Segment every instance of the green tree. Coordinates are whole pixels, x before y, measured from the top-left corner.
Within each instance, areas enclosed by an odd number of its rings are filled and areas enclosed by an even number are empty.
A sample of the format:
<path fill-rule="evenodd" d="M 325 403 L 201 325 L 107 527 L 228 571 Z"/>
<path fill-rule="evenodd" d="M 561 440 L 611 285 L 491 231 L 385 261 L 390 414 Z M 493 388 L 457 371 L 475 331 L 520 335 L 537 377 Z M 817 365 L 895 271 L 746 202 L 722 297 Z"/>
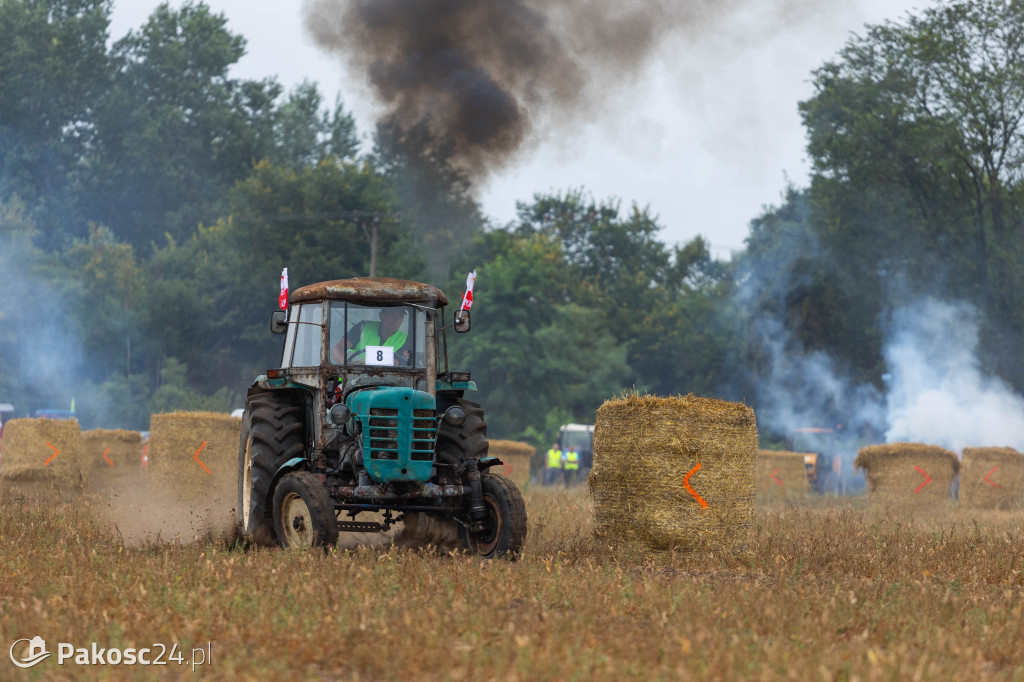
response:
<path fill-rule="evenodd" d="M 191 388 L 187 376 L 187 367 L 175 358 L 168 356 L 160 373 L 160 382 L 151 399 L 150 408 L 154 414 L 183 410 L 190 411 L 205 411 L 228 412 L 241 401 L 240 392 L 223 387 L 210 396 L 201 395 Z"/>
<path fill-rule="evenodd" d="M 735 304 L 730 299 L 730 271 L 712 258 L 706 241 L 699 236 L 684 245 L 674 248 L 666 283 L 658 287 L 650 307 L 635 311 L 631 326 L 633 333 L 629 362 L 635 373 L 635 385 L 661 395 L 694 393 L 721 396 L 734 393 L 731 397 L 739 399 L 745 394 L 734 390 L 736 367 L 730 361 L 736 359 L 742 348 L 735 323 Z"/>
<path fill-rule="evenodd" d="M 110 0 L 11 0 L 0 3 L 0 201 L 10 200 L 15 194 L 21 197 L 41 232 L 36 238 L 51 247 L 59 245 L 67 234 L 84 235 L 84 222 L 76 214 L 73 198 L 81 161 L 93 137 L 93 109 L 109 81 L 109 62 L 106 51 L 110 8 Z"/>
<path fill-rule="evenodd" d="M 144 26 L 116 42 L 111 50 L 116 70 L 112 85 L 97 108 L 97 149 L 90 174 L 91 216 L 137 248 L 147 248 L 166 233 L 180 240 L 202 222 L 209 222 L 225 212 L 227 193 L 235 181 L 247 176 L 256 162 L 271 155 L 273 148 L 274 102 L 282 90 L 274 80 L 248 81 L 230 78 L 227 72 L 245 53 L 245 39 L 226 30 L 226 17 L 212 13 L 206 4 L 187 2 L 177 11 L 160 4 Z"/>
<path fill-rule="evenodd" d="M 27 215 L 27 210 L 22 202 L 15 198 L 8 202 L 0 203 L 0 290 L 5 294 L 0 300 L 0 394 L 5 402 L 14 402 L 13 396 L 22 394 L 25 389 L 21 367 L 21 347 L 29 339 L 27 319 L 31 309 L 25 306 L 25 300 L 31 291 L 24 270 L 32 268 L 41 256 L 32 244 L 36 231 L 34 223 Z M 19 410 L 24 406 L 16 405 Z"/>
<path fill-rule="evenodd" d="M 814 72 L 815 95 L 801 105 L 814 166 L 812 201 L 821 211 L 819 234 L 826 248 L 850 261 L 847 296 L 859 288 L 881 290 L 890 305 L 923 292 L 937 292 L 977 302 L 985 312 L 989 367 L 1024 388 L 1024 365 L 1013 350 L 1024 341 L 1024 301 L 1020 263 L 1024 262 L 1022 185 L 1024 162 L 1024 7 L 1019 3 L 985 0 L 944 2 L 897 21 L 869 27 L 865 35 L 852 38 L 836 59 Z"/>
<path fill-rule="evenodd" d="M 605 310 L 611 324 L 622 332 L 623 341 L 629 336 L 628 318 L 631 310 L 646 308 L 659 287 L 667 283 L 671 257 L 670 249 L 657 238 L 660 227 L 648 210 L 633 206 L 626 217 L 621 217 L 619 201 L 611 200 L 598 203 L 586 196 L 583 190 L 571 190 L 563 194 L 535 196 L 532 204 L 519 203 L 519 230 L 543 232 L 561 241 L 566 265 L 571 269 L 570 278 L 580 283 L 574 294 L 579 303 Z"/>
<path fill-rule="evenodd" d="M 130 374 L 135 370 L 132 356 L 134 348 L 136 364 L 143 348 L 140 309 L 146 300 L 146 280 L 130 245 L 117 242 L 109 229 L 91 225 L 88 240 L 77 240 L 61 255 L 51 276 L 59 295 L 75 313 L 71 316 L 71 324 L 83 352 L 88 359 L 89 377 L 97 381 L 118 372 Z"/>
<path fill-rule="evenodd" d="M 474 293 L 474 310 L 480 311 L 470 338 L 453 341 L 452 366 L 469 368 L 481 389 L 491 432 L 500 437 L 526 437 L 544 427 L 546 415 L 557 410 L 588 421 L 603 400 L 620 389 L 629 373 L 625 347 L 609 332 L 602 312 L 572 303 L 565 295 L 571 285 L 560 243 L 545 234 L 512 234 L 502 230 L 485 234 L 477 245 L 479 255 L 491 254 L 478 268 L 478 286 Z"/>
<path fill-rule="evenodd" d="M 719 370 L 706 364 L 712 359 L 694 344 L 702 335 L 721 332 L 725 327 L 711 323 L 717 287 L 725 274 L 711 258 L 704 241 L 699 238 L 682 247 L 671 248 L 657 238 L 661 228 L 649 210 L 633 206 L 624 217 L 617 200 L 597 202 L 578 189 L 555 195 L 535 195 L 533 204 L 520 203 L 517 234 L 541 233 L 561 244 L 564 266 L 565 295 L 568 300 L 599 312 L 609 333 L 627 349 L 627 364 L 635 371 L 627 377 L 626 386 L 650 387 L 663 393 L 711 391 Z M 717 349 L 727 346 L 718 338 Z M 689 337 L 693 342 L 682 343 L 682 337 Z M 691 325 L 700 325 L 701 333 Z"/>
<path fill-rule="evenodd" d="M 352 163 L 330 158 L 300 170 L 261 162 L 248 179 L 239 183 L 229 195 L 231 214 L 213 225 L 201 227 L 190 239 L 180 243 L 172 240 L 156 251 L 151 264 L 152 283 L 147 327 L 152 338 L 159 340 L 158 358 L 176 357 L 188 366 L 192 385 L 207 393 L 221 386 L 237 386 L 251 380 L 254 373 L 279 360 L 280 339 L 268 333 L 268 315 L 276 306 L 279 276 L 283 267 L 289 267 L 291 289 L 317 281 L 369 275 L 371 249 L 361 224 L 380 212 L 378 274 L 416 280 L 423 265 L 409 240 L 410 226 L 404 221 L 387 220 L 394 197 L 388 182 L 369 163 Z"/>
<path fill-rule="evenodd" d="M 278 107 L 274 116 L 274 138 L 275 148 L 269 160 L 278 165 L 290 165 L 296 168 L 314 165 L 327 158 L 354 159 L 359 148 L 354 118 L 343 106 L 339 95 L 331 111 L 324 111 L 323 99 L 315 83 L 305 81 L 290 92 L 285 102 Z"/>

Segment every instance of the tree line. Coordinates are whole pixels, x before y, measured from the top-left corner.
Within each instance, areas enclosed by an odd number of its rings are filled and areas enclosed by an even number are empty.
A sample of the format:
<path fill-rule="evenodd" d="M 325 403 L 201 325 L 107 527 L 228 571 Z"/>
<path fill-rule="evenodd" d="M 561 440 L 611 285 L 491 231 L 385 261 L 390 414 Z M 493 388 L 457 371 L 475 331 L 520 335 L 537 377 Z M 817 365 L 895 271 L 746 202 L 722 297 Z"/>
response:
<path fill-rule="evenodd" d="M 368 274 L 372 258 L 378 274 L 427 281 L 458 297 L 467 270 L 478 269 L 474 331 L 453 341 L 453 363 L 474 373 L 494 436 L 543 442 L 565 421 L 591 422 L 601 400 L 631 388 L 665 394 L 690 392 L 745 401 L 757 408 L 772 377 L 763 324 L 771 319 L 791 357 L 826 352 L 842 375 L 884 391 L 884 316 L 896 306 L 923 294 L 966 300 L 977 307 L 982 324 L 980 360 L 985 370 L 1024 391 L 1023 185 L 1024 10 L 1014 2 L 948 2 L 864 30 L 812 74 L 814 94 L 800 105 L 814 169 L 808 187 L 787 187 L 781 203 L 752 218 L 745 248 L 726 261 L 713 259 L 704 238 L 666 245 L 653 210 L 570 187 L 521 202 L 514 222 L 495 226 L 475 203 L 469 182 L 432 143 L 429 154 L 410 156 L 407 132 L 377 128 L 369 152 L 341 100 L 327 104 L 314 82 L 287 91 L 272 77 L 256 81 L 233 78 L 229 70 L 245 52 L 245 41 L 202 2 L 159 6 L 142 27 L 109 44 L 108 0 L 11 0 L 0 4 L 0 287 L 0 399 L 26 411 L 76 402 L 83 425 L 146 429 L 151 411 L 237 408 L 251 378 L 277 362 L 281 339 L 267 333 L 280 269 L 289 266 L 293 285 Z M 379 227 L 375 254 L 366 228 L 371 220 Z"/>

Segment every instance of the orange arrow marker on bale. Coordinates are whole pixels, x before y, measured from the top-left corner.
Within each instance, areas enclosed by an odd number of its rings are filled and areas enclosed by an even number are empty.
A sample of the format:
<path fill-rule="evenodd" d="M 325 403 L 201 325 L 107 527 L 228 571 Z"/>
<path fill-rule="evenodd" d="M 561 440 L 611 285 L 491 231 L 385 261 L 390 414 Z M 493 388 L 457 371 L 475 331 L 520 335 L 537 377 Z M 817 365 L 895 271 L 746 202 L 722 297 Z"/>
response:
<path fill-rule="evenodd" d="M 779 470 L 782 467 L 777 467 L 776 469 L 771 472 L 770 476 L 776 483 L 780 485 L 784 485 L 784 482 L 777 478 L 776 475 Z"/>
<path fill-rule="evenodd" d="M 922 469 L 919 466 L 915 465 L 915 469 L 923 475 L 924 475 L 926 480 L 914 490 L 915 495 L 921 491 L 927 484 L 931 482 L 932 478 Z"/>
<path fill-rule="evenodd" d="M 109 447 L 103 452 L 102 456 L 105 461 L 112 467 L 114 467 L 115 466 L 113 462 L 107 457 L 107 455 L 111 449 Z"/>
<path fill-rule="evenodd" d="M 203 441 L 199 448 L 197 450 L 194 455 L 194 459 L 208 474 L 212 473 L 209 469 L 198 457 L 201 450 L 207 445 L 207 441 Z"/>
<path fill-rule="evenodd" d="M 983 480 L 990 485 L 1000 489 L 1002 487 L 1000 485 L 990 480 L 989 476 L 990 476 L 1000 467 L 994 466 L 986 475 Z"/>
<path fill-rule="evenodd" d="M 707 508 L 707 502 L 690 486 L 689 481 L 690 477 L 700 469 L 702 465 L 698 462 L 694 468 L 688 472 L 684 479 L 684 486 L 689 493 L 699 502 L 702 508 Z"/>
<path fill-rule="evenodd" d="M 50 443 L 46 441 L 46 445 L 51 448 L 55 453 L 51 456 L 44 462 L 44 466 L 48 466 L 49 463 L 59 454 L 59 450 Z"/>

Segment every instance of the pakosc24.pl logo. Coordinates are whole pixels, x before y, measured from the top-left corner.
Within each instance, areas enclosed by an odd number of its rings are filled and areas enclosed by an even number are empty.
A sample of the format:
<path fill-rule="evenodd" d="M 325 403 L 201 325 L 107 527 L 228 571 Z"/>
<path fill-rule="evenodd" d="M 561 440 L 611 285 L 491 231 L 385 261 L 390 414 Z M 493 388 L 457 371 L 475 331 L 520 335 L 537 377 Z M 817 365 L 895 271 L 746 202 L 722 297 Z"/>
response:
<path fill-rule="evenodd" d="M 17 666 L 21 668 L 30 668 L 34 666 L 52 655 L 46 651 L 46 643 L 39 635 L 31 639 L 25 639 L 17 640 L 12 646 L 10 650 L 11 661 Z M 16 658 L 14 650 L 20 642 L 28 642 L 29 644 L 26 651 L 21 658 Z"/>
<path fill-rule="evenodd" d="M 185 656 L 176 643 L 169 648 L 165 645 L 157 643 L 144 648 L 99 648 L 96 643 L 92 643 L 90 648 L 78 648 L 69 643 L 61 642 L 57 646 L 57 663 L 62 666 L 66 662 L 78 665 L 190 665 L 193 672 L 197 666 L 212 664 L 212 643 L 208 643 L 205 648 L 192 649 L 190 661 Z M 30 639 L 18 639 L 10 648 L 10 659 L 19 668 L 31 668 L 52 655 L 47 650 L 45 641 L 39 635 Z M 18 645 L 25 642 L 29 643 L 16 652 Z"/>

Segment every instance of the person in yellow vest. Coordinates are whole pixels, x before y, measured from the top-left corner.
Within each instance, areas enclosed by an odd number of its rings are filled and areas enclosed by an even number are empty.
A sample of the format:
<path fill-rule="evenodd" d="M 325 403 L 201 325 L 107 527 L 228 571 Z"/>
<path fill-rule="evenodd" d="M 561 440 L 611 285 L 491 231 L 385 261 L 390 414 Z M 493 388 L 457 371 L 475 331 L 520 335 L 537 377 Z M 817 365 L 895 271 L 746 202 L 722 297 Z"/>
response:
<path fill-rule="evenodd" d="M 403 328 L 407 309 L 399 307 L 385 307 L 380 310 L 378 322 L 366 321 L 357 323 L 350 328 L 347 337 L 347 356 L 340 340 L 332 349 L 331 355 L 333 361 L 338 364 L 349 363 L 364 364 L 365 348 L 369 346 L 387 346 L 394 349 L 394 366 L 411 366 L 411 351 L 407 348 L 408 334 Z"/>
<path fill-rule="evenodd" d="M 575 446 L 570 446 L 569 450 L 563 453 L 563 459 L 562 464 L 563 470 L 564 484 L 566 488 L 570 487 L 574 482 L 579 469 L 580 458 Z"/>
<path fill-rule="evenodd" d="M 548 452 L 544 472 L 544 485 L 556 485 L 561 474 L 562 468 L 562 453 L 557 444 L 553 444 Z"/>

